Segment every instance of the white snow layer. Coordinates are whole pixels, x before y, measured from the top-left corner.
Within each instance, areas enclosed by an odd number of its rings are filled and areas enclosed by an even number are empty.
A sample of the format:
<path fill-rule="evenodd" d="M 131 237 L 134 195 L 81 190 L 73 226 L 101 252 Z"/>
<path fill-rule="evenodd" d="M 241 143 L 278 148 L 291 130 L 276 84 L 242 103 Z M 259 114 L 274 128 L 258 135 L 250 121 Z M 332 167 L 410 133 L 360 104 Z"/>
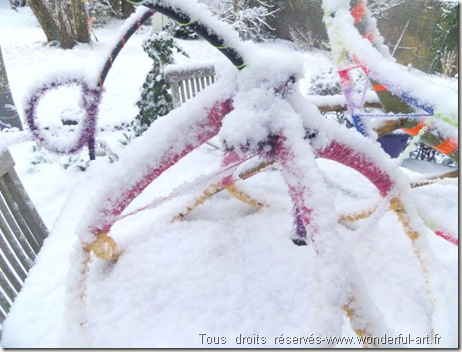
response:
<path fill-rule="evenodd" d="M 177 59 L 185 64 L 214 61 L 224 70 L 218 83 L 172 113 L 158 120 L 150 131 L 124 148 L 118 141 L 123 133 L 106 128 L 129 121 L 136 115 L 135 101 L 150 63 L 140 46 L 149 33 L 145 30 L 133 36 L 109 74 L 100 109 L 98 139 L 110 145 L 120 158 L 114 165 L 100 157 L 84 172 L 61 167 L 62 157 L 49 156 L 42 163 L 31 164 L 37 154 L 27 132 L 0 132 L 1 149 L 8 147 L 17 163 L 16 170 L 51 232 L 3 326 L 2 345 L 9 348 L 98 347 L 112 348 L 159 347 L 285 347 L 361 347 L 340 306 L 348 299 L 360 317 L 354 328 L 369 327 L 383 346 L 420 347 L 456 347 L 458 343 L 458 248 L 428 231 L 417 214 L 425 214 L 428 221 L 456 234 L 458 226 L 457 184 L 436 184 L 410 190 L 405 187 L 409 179 L 429 176 L 428 166 L 417 172 L 402 168 L 388 158 L 376 143 L 323 118 L 314 105 L 301 97 L 296 84 L 286 100 L 275 96 L 273 89 L 282 87 L 291 74 L 306 79 L 322 65 L 330 67 L 333 63 L 313 53 L 296 53 L 290 49 L 240 43 L 227 25 L 217 24 L 203 5 L 185 1 L 167 0 L 174 6 L 186 7 L 197 19 L 210 25 L 230 43 L 242 49 L 248 66 L 238 77 L 215 50 L 202 41 L 179 41 L 192 57 Z M 237 185 L 266 206 L 258 212 L 222 191 L 191 212 L 184 221 L 172 221 L 201 192 L 202 183 L 194 189 L 194 179 L 218 169 L 223 153 L 204 144 L 157 178 L 126 210 L 133 210 L 165 195 L 185 182 L 191 182 L 191 192 L 116 222 L 110 233 L 123 251 L 116 264 L 92 260 L 88 272 L 82 275 L 80 239 L 89 240 L 88 226 L 103 221 L 105 199 L 115 198 L 142 176 L 146 166 L 156 165 L 171 144 L 177 149 L 200 131 L 193 131 L 195 122 L 203 118 L 204 107 L 234 94 L 234 111 L 225 117 L 219 138 L 236 147 L 247 141 L 254 145 L 265 139 L 268 129 L 284 133 L 294 156 L 289 170 L 277 165 Z M 20 111 L 32 88 L 79 66 L 77 77 L 94 77 L 110 48 L 121 21 L 96 29 L 100 40 L 91 47 L 80 45 L 71 51 L 45 47 L 42 33 L 28 7 L 13 13 L 6 3 L 0 6 L 0 39 L 13 93 Z M 358 172 L 329 160 L 315 159 L 302 128 L 319 131 L 316 148 L 321 150 L 332 138 L 357 149 L 391 174 L 423 238 L 413 248 L 401 225 L 372 184 Z M 300 186 L 301 196 L 313 209 L 314 227 L 318 228 L 315 245 L 296 246 L 292 243 L 293 233 L 292 205 L 285 181 Z M 378 210 L 369 218 L 347 226 L 337 224 L 338 214 L 365 210 L 378 203 Z M 52 113 L 76 103 L 72 95 L 60 92 L 58 107 L 43 101 L 43 109 Z M 332 6 L 341 5 L 339 1 L 331 0 Z"/>

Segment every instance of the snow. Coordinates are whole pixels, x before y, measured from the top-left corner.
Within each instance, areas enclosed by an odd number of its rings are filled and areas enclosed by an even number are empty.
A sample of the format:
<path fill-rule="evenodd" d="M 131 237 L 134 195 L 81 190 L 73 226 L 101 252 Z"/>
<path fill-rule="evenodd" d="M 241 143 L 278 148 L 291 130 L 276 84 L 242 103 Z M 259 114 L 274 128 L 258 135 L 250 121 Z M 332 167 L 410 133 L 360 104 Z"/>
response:
<path fill-rule="evenodd" d="M 310 77 L 320 69 L 334 66 L 327 56 L 317 52 L 299 52 L 280 42 L 260 44 L 240 43 L 227 25 L 213 22 L 205 6 L 174 0 L 168 0 L 172 6 L 185 6 L 198 20 L 211 25 L 244 52 L 248 66 L 239 75 L 229 62 L 204 41 L 177 41 L 191 57 L 178 56 L 178 63 L 187 67 L 214 62 L 219 78 L 218 82 L 155 123 L 155 127 L 125 147 L 123 126 L 133 119 L 141 86 L 151 63 L 140 44 L 151 35 L 147 26 L 136 33 L 121 52 L 107 78 L 99 110 L 97 140 L 107 145 L 111 153 L 86 165 L 87 150 L 73 156 L 55 155 L 37 147 L 28 131 L 0 132 L 0 150 L 9 149 L 16 163 L 15 169 L 51 233 L 3 325 L 2 346 L 9 348 L 103 348 L 322 347 L 332 345 L 323 337 L 351 337 L 353 342 L 338 343 L 336 347 L 360 347 L 350 324 L 339 306 L 348 299 L 359 316 L 355 328 L 369 328 L 377 338 L 387 336 L 395 339 L 386 346 L 419 347 L 431 329 L 442 340 L 427 339 L 427 347 L 456 347 L 458 343 L 458 248 L 433 234 L 420 218 L 443 230 L 458 234 L 458 184 L 442 182 L 409 190 L 405 185 L 411 180 L 428 178 L 438 172 L 433 164 L 406 161 L 400 169 L 396 160 L 389 159 L 376 143 L 352 130 L 339 129 L 335 122 L 321 116 L 314 103 L 304 98 Z M 115 264 L 94 259 L 82 275 L 84 254 L 79 240 L 91 241 L 91 229 L 116 219 L 107 219 L 107 207 L 160 163 L 165 153 L 180 152 L 185 141 L 195 145 L 202 132 L 196 125 L 207 123 L 204 110 L 233 95 L 235 110 L 224 118 L 220 135 L 212 141 L 237 147 L 248 142 L 256 149 L 268 130 L 285 132 L 284 146 L 293 156 L 238 184 L 242 190 L 265 205 L 259 212 L 224 192 L 218 193 L 193 210 L 183 221 L 175 220 L 208 185 L 215 182 L 224 151 L 203 144 L 157 177 L 125 210 L 125 214 L 136 212 L 115 222 L 110 233 L 123 253 Z M 76 77 L 92 83 L 121 28 L 128 28 L 121 20 L 96 29 L 99 41 L 67 51 L 45 46 L 42 32 L 28 7 L 13 13 L 7 2 L 0 3 L 0 41 L 14 98 L 22 117 L 28 95 L 52 77 Z M 355 149 L 391 175 L 409 210 L 414 224 L 424 236 L 413 247 L 395 213 L 387 211 L 389 198 L 382 198 L 377 189 L 362 174 L 331 160 L 315 158 L 314 151 L 322 150 L 332 138 Z M 79 90 L 59 89 L 41 103 L 41 122 L 58 128 L 60 112 L 78 108 Z M 288 192 L 313 209 L 314 245 L 298 246 L 293 245 L 293 206 Z M 337 224 L 338 215 L 364 211 L 378 204 L 378 210 L 370 217 L 353 223 Z M 283 86 L 290 75 L 302 78 L 300 82 L 277 97 L 271 88 Z M 303 128 L 319 132 L 314 144 L 304 139 Z M 135 211 L 163 197 L 169 198 L 159 206 Z M 451 86 L 446 82 L 431 91 L 447 91 Z M 118 155 L 118 162 L 111 162 L 110 155 Z M 255 164 L 253 158 L 239 167 Z M 330 0 L 332 6 L 341 4 L 339 0 Z M 398 336 L 413 338 L 408 343 Z M 85 173 L 75 166 L 85 166 Z"/>

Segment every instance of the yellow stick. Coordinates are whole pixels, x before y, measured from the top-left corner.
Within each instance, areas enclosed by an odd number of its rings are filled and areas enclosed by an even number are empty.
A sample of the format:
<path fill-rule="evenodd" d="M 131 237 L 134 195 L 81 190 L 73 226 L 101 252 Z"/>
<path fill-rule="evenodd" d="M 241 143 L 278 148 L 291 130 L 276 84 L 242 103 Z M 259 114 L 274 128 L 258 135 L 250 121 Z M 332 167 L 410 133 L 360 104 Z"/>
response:
<path fill-rule="evenodd" d="M 188 206 L 186 210 L 175 216 L 174 221 L 177 220 L 181 220 L 185 218 L 190 212 L 198 206 L 202 204 L 209 198 L 213 195 L 223 190 L 223 188 L 220 183 L 216 183 L 211 185 L 203 192 L 203 193 L 200 197 L 196 199 L 192 205 Z"/>
<path fill-rule="evenodd" d="M 242 191 L 238 189 L 235 183 L 233 183 L 225 187 L 225 188 L 232 196 L 241 201 L 258 210 L 265 206 L 261 203 L 255 200 Z"/>
<path fill-rule="evenodd" d="M 373 336 L 372 332 L 368 332 L 366 328 L 359 328 L 358 325 L 358 321 L 362 320 L 357 314 L 355 309 L 353 307 L 352 309 L 353 298 L 350 298 L 348 303 L 343 306 L 343 309 L 350 322 L 350 324 L 352 328 L 356 334 L 357 335 L 361 337 Z M 367 344 L 365 339 L 363 340 L 364 342 L 363 347 L 366 348 L 372 347 L 376 348 L 380 346 L 373 344 L 371 345 Z"/>
<path fill-rule="evenodd" d="M 347 221 L 348 222 L 353 222 L 364 219 L 370 216 L 376 211 L 377 207 L 377 204 L 370 209 L 364 211 L 360 213 L 354 214 L 344 214 L 340 215 L 339 220 L 339 222 Z"/>
<path fill-rule="evenodd" d="M 87 252 L 92 252 L 98 258 L 104 260 L 116 260 L 119 256 L 121 252 L 117 244 L 112 237 L 109 236 L 107 232 L 105 233 L 98 234 L 96 240 L 90 243 L 84 245 L 83 249 Z"/>

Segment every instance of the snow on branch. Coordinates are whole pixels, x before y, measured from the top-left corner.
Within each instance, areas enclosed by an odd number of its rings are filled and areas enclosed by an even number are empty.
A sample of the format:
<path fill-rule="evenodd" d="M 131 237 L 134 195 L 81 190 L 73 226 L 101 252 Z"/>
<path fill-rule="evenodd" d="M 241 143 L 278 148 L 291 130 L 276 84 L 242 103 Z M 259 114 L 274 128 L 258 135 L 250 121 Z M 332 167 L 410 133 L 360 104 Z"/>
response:
<path fill-rule="evenodd" d="M 275 16 L 275 14 L 279 9 L 274 5 L 269 2 L 261 0 L 227 0 L 223 1 L 213 0 L 202 0 L 211 10 L 215 14 L 221 19 L 231 24 L 234 29 L 238 31 L 242 39 L 251 39 L 259 41 L 263 41 L 268 37 L 270 32 L 275 29 L 269 24 L 269 20 Z"/>

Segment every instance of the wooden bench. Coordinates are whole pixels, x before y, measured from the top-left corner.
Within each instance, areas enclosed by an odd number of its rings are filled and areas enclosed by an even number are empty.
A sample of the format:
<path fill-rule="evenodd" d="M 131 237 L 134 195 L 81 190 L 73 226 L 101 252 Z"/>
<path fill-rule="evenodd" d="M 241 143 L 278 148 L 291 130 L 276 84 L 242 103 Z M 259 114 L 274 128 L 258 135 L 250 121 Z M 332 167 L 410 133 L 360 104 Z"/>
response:
<path fill-rule="evenodd" d="M 35 208 L 14 169 L 15 164 L 8 150 L 0 146 L 0 324 L 4 320 L 14 300 L 21 289 L 30 269 L 48 234 L 48 230 Z"/>
<path fill-rule="evenodd" d="M 170 85 L 173 103 L 173 107 L 176 108 L 186 101 L 194 97 L 199 92 L 209 85 L 214 83 L 216 79 L 214 66 L 210 64 L 187 64 L 183 65 L 173 65 L 167 66 L 164 70 L 164 77 L 167 83 Z"/>

